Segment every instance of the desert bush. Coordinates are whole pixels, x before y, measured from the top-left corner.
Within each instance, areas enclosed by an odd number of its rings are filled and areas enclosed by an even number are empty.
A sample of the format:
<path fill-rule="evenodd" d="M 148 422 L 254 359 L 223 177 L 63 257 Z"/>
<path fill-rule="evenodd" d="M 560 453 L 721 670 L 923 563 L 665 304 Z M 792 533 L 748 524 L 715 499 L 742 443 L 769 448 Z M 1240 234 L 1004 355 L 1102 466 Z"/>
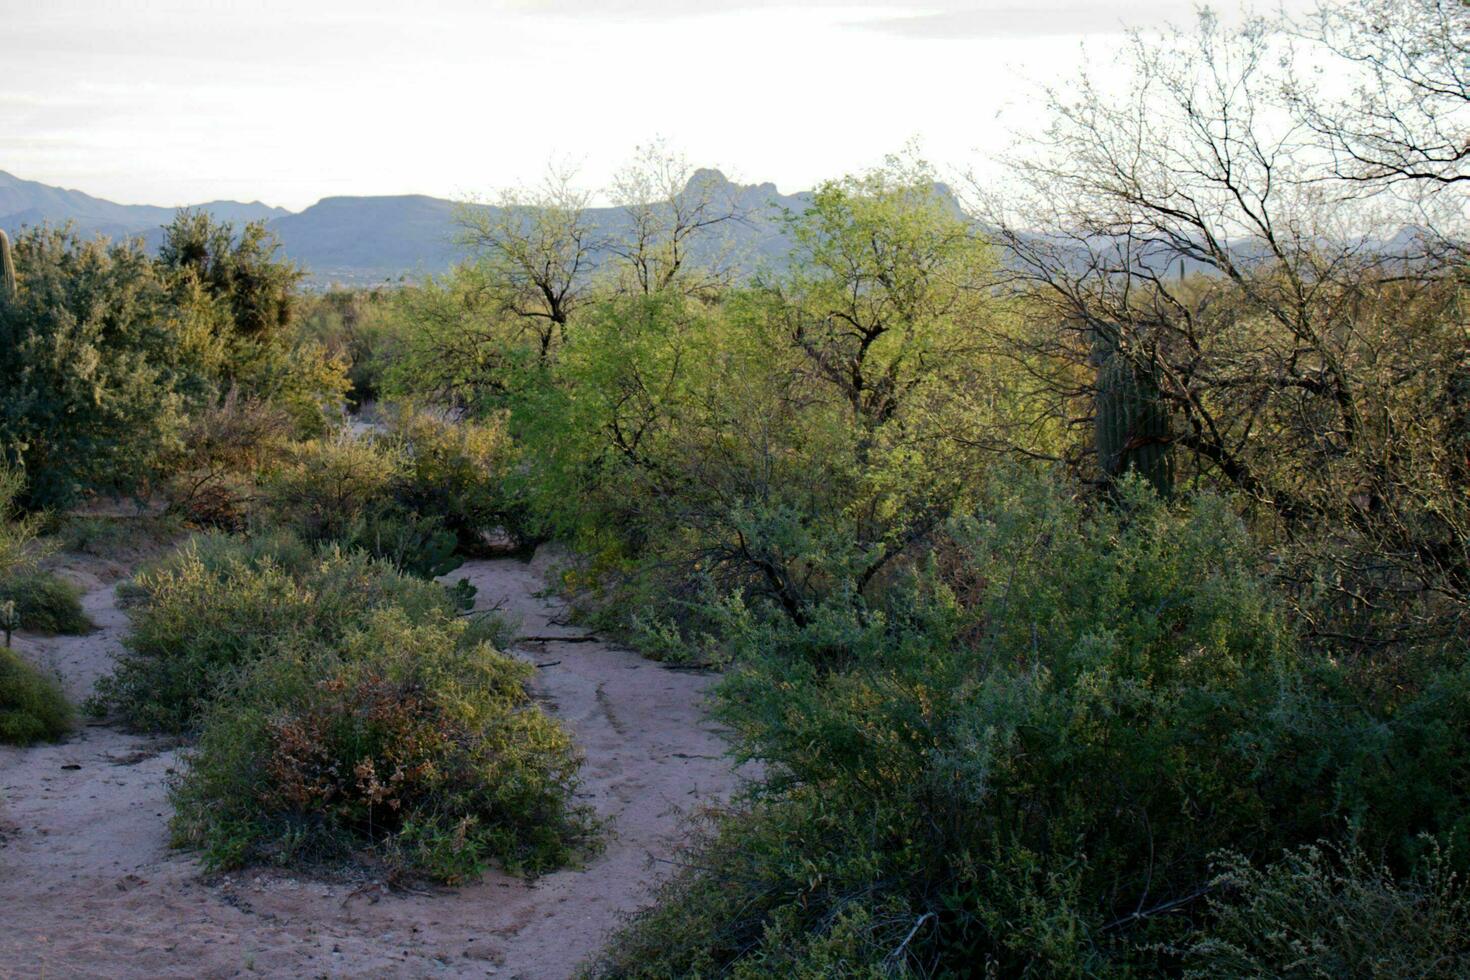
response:
<path fill-rule="evenodd" d="M 1412 873 L 1402 877 L 1354 847 L 1306 846 L 1261 869 L 1239 854 L 1226 857 L 1215 880 L 1209 925 L 1185 952 L 1185 977 L 1357 978 L 1411 977 L 1448 980 L 1470 974 L 1470 891 L 1452 861 L 1432 845 Z"/>
<path fill-rule="evenodd" d="M 281 333 L 291 322 L 296 302 L 294 289 L 303 274 L 295 265 L 276 257 L 281 243 L 261 222 L 249 222 L 237 235 L 232 224 L 218 221 L 208 211 L 183 209 L 166 229 L 157 254 L 160 271 L 172 278 L 186 280 L 222 306 L 232 333 L 241 339 L 268 339 Z"/>
<path fill-rule="evenodd" d="M 1170 507 L 1132 483 L 1118 508 L 1091 509 L 1070 497 L 1052 475 L 995 477 L 974 514 L 950 523 L 944 547 L 877 606 L 846 597 L 811 608 L 804 625 L 750 607 L 743 625 L 730 613 L 737 640 L 736 666 L 719 688 L 718 713 L 737 732 L 739 756 L 762 762 L 767 779 L 684 860 L 690 868 L 606 952 L 593 971 L 606 976 L 971 974 L 1075 976 L 1166 967 L 1153 950 L 1180 919 L 1164 912 L 1190 905 L 1212 876 L 1207 854 L 1244 838 L 1267 850 L 1324 834 L 1336 825 L 1326 769 L 1350 725 L 1321 711 L 1324 680 L 1303 664 L 1243 529 L 1225 500 L 1207 497 Z"/>
<path fill-rule="evenodd" d="M 232 390 L 286 414 L 298 436 L 323 434 L 340 415 L 347 383 L 344 364 L 315 343 L 288 335 L 299 270 L 274 256 L 279 244 L 258 224 L 237 233 L 202 213 L 184 212 L 166 229 L 158 258 L 151 257 L 139 241 L 111 244 L 102 239 L 83 241 L 70 230 L 30 229 L 16 239 L 18 294 L 0 307 L 0 438 L 8 458 L 22 460 L 29 476 L 24 501 L 32 509 L 64 507 L 91 493 L 146 495 L 192 457 L 185 437 L 223 392 Z"/>
<path fill-rule="evenodd" d="M 389 506 L 371 514 L 348 541 L 349 545 L 387 562 L 406 573 L 426 578 L 434 578 L 448 573 L 461 565 L 463 560 L 456 548 L 455 536 L 445 528 L 438 518 L 395 507 Z"/>
<path fill-rule="evenodd" d="M 18 504 L 24 488 L 24 473 L 0 457 L 0 577 L 25 569 L 34 562 L 36 538 L 42 522 L 38 517 L 25 515 L 19 512 Z"/>
<path fill-rule="evenodd" d="M 451 617 L 454 607 L 448 592 L 439 585 L 403 575 L 361 553 L 346 553 L 329 546 L 317 553 L 286 533 L 243 542 L 215 534 L 199 537 L 172 556 L 137 574 L 129 593 L 131 624 L 115 673 L 99 682 L 96 710 L 116 709 L 128 724 L 141 729 L 180 732 L 193 729 L 202 709 L 234 672 L 277 651 L 284 644 L 308 641 L 330 645 L 374 609 L 395 606 L 416 620 Z"/>
<path fill-rule="evenodd" d="M 179 540 L 185 532 L 180 517 L 169 514 L 144 514 L 122 517 L 108 517 L 79 514 L 60 515 L 51 531 L 50 542 L 56 550 L 124 561 L 132 561 L 153 558 Z"/>
<path fill-rule="evenodd" d="M 301 297 L 296 332 L 301 339 L 318 342 L 325 350 L 347 362 L 347 377 L 350 384 L 347 396 L 353 407 L 360 408 L 380 397 L 385 372 L 397 359 L 397 324 L 391 314 L 391 305 L 399 290 L 374 288 L 365 290 L 333 290 Z"/>
<path fill-rule="evenodd" d="M 8 647 L 0 647 L 0 743 L 25 746 L 40 741 L 56 741 L 70 732 L 73 722 L 73 711 L 56 681 L 28 663 Z"/>
<path fill-rule="evenodd" d="M 295 264 L 279 256 L 280 242 L 261 222 L 251 222 L 238 231 L 229 223 L 217 222 L 208 212 L 183 210 L 165 230 L 156 265 L 160 275 L 178 297 L 187 297 L 191 307 L 202 310 L 219 352 L 213 375 L 218 390 L 236 390 L 247 399 L 265 402 L 285 413 L 299 437 L 318 437 L 329 431 L 340 417 L 348 384 L 345 359 L 331 353 L 320 343 L 294 331 L 302 272 Z"/>
<path fill-rule="evenodd" d="M 108 247 L 104 241 L 83 242 L 69 232 L 31 229 L 16 239 L 16 262 L 22 287 L 16 299 L 0 307 L 0 443 L 23 460 L 27 476 L 26 504 L 34 508 L 67 505 L 85 491 L 139 492 L 156 476 L 166 456 L 177 448 L 191 400 L 207 391 L 217 345 L 199 307 L 173 295 L 138 242 Z"/>
<path fill-rule="evenodd" d="M 291 418 L 285 409 L 266 401 L 241 395 L 238 389 L 232 389 L 217 403 L 203 408 L 193 415 L 183 435 L 183 449 L 170 466 L 172 473 L 164 489 L 171 510 L 196 526 L 237 532 L 246 529 L 248 501 L 254 474 L 279 459 L 293 430 Z"/>
<path fill-rule="evenodd" d="M 292 446 L 281 464 L 263 477 L 261 491 L 264 524 L 290 529 L 309 544 L 351 541 L 370 514 L 384 505 L 393 482 L 403 469 L 402 455 L 373 441 L 343 433 L 330 439 L 312 440 Z"/>
<path fill-rule="evenodd" d="M 483 644 L 465 645 L 461 622 L 444 619 L 414 623 L 400 609 L 378 610 L 330 645 L 304 639 L 291 643 L 290 652 L 255 663 L 207 713 L 200 742 L 173 792 L 175 844 L 200 849 L 211 867 L 228 868 L 255 862 L 290 864 L 368 860 L 395 873 L 421 874 L 450 883 L 475 875 L 493 861 L 513 871 L 538 872 L 569 862 L 591 842 L 589 814 L 574 799 L 578 761 L 566 733 L 530 701 L 523 685 L 531 669 Z"/>
<path fill-rule="evenodd" d="M 240 386 L 242 391 L 283 410 L 292 423 L 296 438 L 326 438 L 339 427 L 343 419 L 348 382 L 345 362 L 317 343 L 309 341 L 296 342 L 281 336 L 271 341 L 253 340 L 238 349 L 234 369 L 225 379 L 226 383 Z"/>
<path fill-rule="evenodd" d="M 455 536 L 456 549 L 469 556 L 485 552 L 485 532 L 504 527 L 513 534 L 524 524 L 523 507 L 507 490 L 507 477 L 516 455 L 501 415 L 482 421 L 466 420 L 456 421 L 425 411 L 402 410 L 393 418 L 387 441 L 401 452 L 403 464 L 393 486 L 393 497 L 402 508 L 423 517 L 436 519 Z"/>
<path fill-rule="evenodd" d="M 437 514 L 422 514 L 399 503 L 394 494 L 407 478 L 408 466 L 403 450 L 384 441 L 342 433 L 330 439 L 309 441 L 290 447 L 283 463 L 262 477 L 260 520 L 265 526 L 287 528 L 312 545 L 332 543 L 347 549 L 361 549 L 407 572 L 430 578 L 449 572 L 461 562 L 455 555 L 456 539 Z"/>
<path fill-rule="evenodd" d="M 0 602 L 13 602 L 19 629 L 40 633 L 78 635 L 90 631 L 93 627 L 80 602 L 81 589 L 50 572 L 30 572 L 0 577 Z"/>
<path fill-rule="evenodd" d="M 0 611 L 5 640 L 8 645 L 11 632 L 22 629 L 46 633 L 82 633 L 92 627 L 81 607 L 79 590 L 51 573 L 36 570 L 36 562 L 50 550 L 52 543 L 37 537 L 43 522 L 38 516 L 20 514 L 16 505 L 24 489 L 24 473 L 0 460 Z"/>

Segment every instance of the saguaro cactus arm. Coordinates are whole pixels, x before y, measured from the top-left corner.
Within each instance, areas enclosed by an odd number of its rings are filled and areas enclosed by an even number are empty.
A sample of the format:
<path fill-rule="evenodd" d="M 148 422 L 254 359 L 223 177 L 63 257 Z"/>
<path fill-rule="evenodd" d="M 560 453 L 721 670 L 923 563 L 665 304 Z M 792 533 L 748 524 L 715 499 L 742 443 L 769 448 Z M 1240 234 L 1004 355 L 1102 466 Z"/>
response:
<path fill-rule="evenodd" d="M 10 241 L 5 232 L 0 229 L 0 297 L 10 301 L 16 297 L 18 288 Z"/>
<path fill-rule="evenodd" d="M 1160 494 L 1167 495 L 1173 487 L 1173 466 L 1169 413 L 1160 395 L 1156 377 L 1115 345 L 1106 345 L 1098 371 L 1095 410 L 1095 442 L 1100 468 L 1107 477 L 1116 478 L 1131 470 L 1148 480 Z"/>

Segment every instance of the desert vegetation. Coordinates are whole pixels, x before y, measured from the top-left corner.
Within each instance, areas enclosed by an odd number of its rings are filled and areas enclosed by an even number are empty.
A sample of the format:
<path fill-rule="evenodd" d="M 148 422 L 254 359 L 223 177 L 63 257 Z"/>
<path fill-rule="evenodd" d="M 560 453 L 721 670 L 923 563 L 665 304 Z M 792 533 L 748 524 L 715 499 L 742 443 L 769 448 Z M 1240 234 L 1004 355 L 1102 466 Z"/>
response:
<path fill-rule="evenodd" d="M 16 502 L 22 487 L 21 474 L 7 466 L 0 466 L 0 634 L 4 634 L 0 650 L 0 743 L 21 745 L 64 737 L 71 730 L 75 714 L 55 678 L 20 657 L 10 647 L 14 632 L 23 628 L 55 632 L 78 631 L 88 625 L 73 588 L 53 576 L 35 571 L 37 520 L 17 513 Z"/>
<path fill-rule="evenodd" d="M 215 868 L 356 866 L 455 883 L 493 866 L 537 874 L 595 853 L 597 822 L 577 799 L 578 753 L 569 732 L 532 699 L 534 668 L 497 650 L 504 627 L 462 617 L 471 588 L 442 584 L 466 558 L 556 542 L 568 550 L 555 582 L 584 624 L 674 668 L 720 671 L 711 711 L 759 777 L 732 802 L 700 813 L 660 893 L 583 966 L 588 977 L 1464 976 L 1470 959 L 1470 328 L 1466 308 L 1470 8 L 1443 0 L 1351 0 L 1306 17 L 1133 36 L 1121 90 L 1078 79 L 1047 94 L 1049 129 L 1015 151 L 1004 182 L 942 176 L 912 152 L 822 184 L 780 219 L 781 257 L 733 255 L 725 234 L 750 207 L 661 143 L 642 148 L 609 188 L 585 188 L 565 172 L 459 213 L 468 260 L 445 275 L 383 289 L 303 295 L 267 234 L 181 213 L 158 254 L 41 229 L 19 236 L 0 309 L 0 433 L 15 512 L 0 539 L 0 591 L 40 629 L 73 628 L 64 587 L 14 578 L 42 512 L 108 493 L 157 499 L 193 536 L 131 579 L 127 648 L 91 706 L 130 725 L 192 740 L 173 792 L 173 838 Z M 38 677 L 0 687 L 0 737 L 24 742 L 64 733 L 69 713 Z M 587 203 L 608 197 L 623 209 L 617 227 L 589 224 Z M 1305 65 L 1322 65 L 1342 91 L 1307 86 Z"/>
<path fill-rule="evenodd" d="M 146 563 L 122 588 L 132 619 L 121 656 L 87 706 L 137 731 L 187 738 L 193 746 L 174 790 L 174 839 L 220 869 L 256 863 L 379 868 L 395 882 L 417 876 L 458 882 L 492 865 L 532 874 L 578 860 L 596 849 L 596 822 L 575 796 L 579 758 L 565 731 L 528 697 L 526 667 L 491 646 L 508 635 L 495 617 L 462 617 L 475 589 L 432 581 L 484 547 L 484 533 L 495 528 L 504 442 L 492 425 L 456 424 L 406 405 L 378 432 L 353 435 L 343 425 L 346 361 L 330 354 L 295 321 L 298 273 L 258 224 L 237 232 L 200 213 L 182 212 L 153 258 L 136 245 L 81 241 L 62 229 L 21 234 L 14 247 L 15 290 L 0 302 L 8 362 L 0 507 L 7 518 L 0 581 L 6 631 L 79 632 L 89 627 L 75 586 L 36 564 L 52 548 L 105 554 L 129 533 L 114 521 L 60 516 L 70 505 L 120 494 L 164 505 L 159 521 L 195 532 L 173 552 Z M 55 681 L 7 649 L 0 709 L 4 740 L 23 744 L 69 732 L 74 714 Z"/>

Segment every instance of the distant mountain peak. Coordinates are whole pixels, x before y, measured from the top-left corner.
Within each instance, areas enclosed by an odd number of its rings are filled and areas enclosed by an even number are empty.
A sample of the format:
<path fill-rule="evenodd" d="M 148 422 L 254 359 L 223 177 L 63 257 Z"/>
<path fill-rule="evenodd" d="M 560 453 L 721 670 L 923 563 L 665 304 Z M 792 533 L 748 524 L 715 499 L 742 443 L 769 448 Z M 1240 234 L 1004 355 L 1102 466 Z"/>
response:
<path fill-rule="evenodd" d="M 192 206 L 238 227 L 253 221 L 264 221 L 280 239 L 285 255 L 308 268 L 313 283 L 367 283 L 443 272 L 467 256 L 456 242 L 455 202 L 418 194 L 327 197 L 297 213 L 253 202 L 216 201 Z M 72 223 L 84 238 L 99 234 L 116 239 L 142 237 L 147 246 L 156 247 L 177 209 L 144 205 L 123 205 L 31 181 L 0 171 L 0 228 L 16 233 L 23 226 Z M 800 208 L 805 195 L 781 196 L 774 184 L 740 185 L 716 168 L 702 168 L 692 172 L 684 191 L 728 195 L 736 206 L 753 218 L 734 230 L 752 261 L 778 259 L 785 251 L 779 228 L 763 220 L 771 206 Z M 628 219 L 623 208 L 592 208 L 588 219 L 605 232 Z"/>
<path fill-rule="evenodd" d="M 695 188 L 708 186 L 715 187 L 733 186 L 731 182 L 721 170 L 714 168 L 699 168 L 690 176 L 685 189 L 686 193 Z"/>

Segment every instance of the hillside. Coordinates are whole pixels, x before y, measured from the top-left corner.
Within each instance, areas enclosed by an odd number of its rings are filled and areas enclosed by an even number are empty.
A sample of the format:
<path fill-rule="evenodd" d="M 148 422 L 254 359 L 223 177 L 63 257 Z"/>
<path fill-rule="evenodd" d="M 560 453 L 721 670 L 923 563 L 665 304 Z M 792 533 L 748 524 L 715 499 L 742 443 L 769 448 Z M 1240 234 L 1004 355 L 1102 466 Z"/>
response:
<path fill-rule="evenodd" d="M 264 219 L 282 241 L 286 255 L 307 269 L 309 282 L 319 285 L 335 282 L 360 284 L 444 272 L 465 253 L 454 244 L 454 201 L 422 195 L 328 197 L 297 213 L 255 202 L 214 201 L 193 206 L 235 224 Z M 161 228 L 174 218 L 174 208 L 142 205 L 121 205 L 77 191 L 25 180 L 0 171 L 0 227 L 14 234 L 25 226 L 73 222 L 82 234 L 113 237 L 142 236 L 150 246 L 156 246 Z M 801 209 L 807 194 L 781 194 L 774 184 L 736 185 L 715 169 L 694 173 L 691 182 L 711 183 L 733 203 L 742 220 L 729 222 L 720 246 L 739 267 L 749 269 L 785 254 L 785 244 L 777 219 L 781 208 Z M 591 226 L 600 234 L 612 234 L 627 220 L 621 208 L 593 208 L 589 214 Z"/>
<path fill-rule="evenodd" d="M 113 238 L 134 235 L 149 236 L 171 220 L 176 209 L 162 206 L 119 204 L 89 195 L 79 190 L 66 189 L 20 178 L 0 170 L 0 228 L 13 233 L 26 226 L 72 222 L 85 235 L 101 234 Z M 193 206 L 213 214 L 221 220 L 239 223 L 257 220 L 270 220 L 290 213 L 282 208 L 272 207 L 259 202 L 213 201 Z"/>

